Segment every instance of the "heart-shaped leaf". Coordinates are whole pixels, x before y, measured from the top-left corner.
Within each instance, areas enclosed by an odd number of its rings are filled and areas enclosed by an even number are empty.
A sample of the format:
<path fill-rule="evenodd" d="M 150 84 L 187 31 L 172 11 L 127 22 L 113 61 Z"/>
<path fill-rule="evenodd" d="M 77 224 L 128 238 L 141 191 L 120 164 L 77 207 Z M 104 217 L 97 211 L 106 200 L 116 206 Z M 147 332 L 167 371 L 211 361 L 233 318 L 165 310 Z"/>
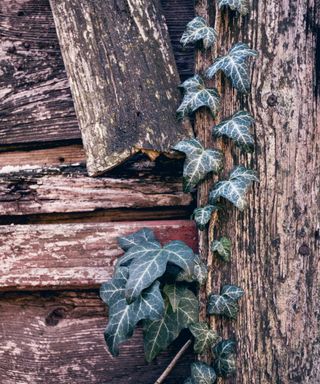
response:
<path fill-rule="evenodd" d="M 218 111 L 220 107 L 220 97 L 216 89 L 206 88 L 204 82 L 200 76 L 197 75 L 185 81 L 181 86 L 181 87 L 185 89 L 185 92 L 183 100 L 177 111 L 177 116 L 181 119 L 191 114 L 197 110 L 201 107 L 208 107 L 214 116 Z"/>
<path fill-rule="evenodd" d="M 237 286 L 231 285 L 224 285 L 222 288 L 220 293 L 224 296 L 229 298 L 230 299 L 235 300 L 235 301 L 240 299 L 244 294 L 244 290 L 241 288 Z"/>
<path fill-rule="evenodd" d="M 204 149 L 200 142 L 194 138 L 189 140 L 183 140 L 176 144 L 173 149 L 182 152 L 186 153 L 186 158 L 184 164 L 183 172 L 184 184 L 184 190 L 187 192 L 192 191 L 200 181 L 204 179 L 208 173 L 213 172 L 218 172 L 221 170 L 222 166 L 223 155 L 220 151 L 208 149 Z"/>
<path fill-rule="evenodd" d="M 238 166 L 230 173 L 229 180 L 219 182 L 215 184 L 209 195 L 209 200 L 210 204 L 214 205 L 220 197 L 227 199 L 237 207 L 241 211 L 245 209 L 247 205 L 247 202 L 245 196 L 253 181 L 258 181 L 258 179 L 255 171 L 246 168 L 242 166 Z"/>
<path fill-rule="evenodd" d="M 247 152 L 253 152 L 254 148 L 254 140 L 249 130 L 250 126 L 254 123 L 254 119 L 248 112 L 244 111 L 238 111 L 231 117 L 223 121 L 217 125 L 212 128 L 212 132 L 213 136 L 218 137 L 225 136 L 230 138 L 234 140 L 235 144 Z"/>
<path fill-rule="evenodd" d="M 196 256 L 191 248 L 181 241 L 175 240 L 177 241 L 172 241 L 164 246 L 164 250 L 168 255 L 168 262 L 173 264 L 179 267 L 188 274 L 193 274 Z"/>
<path fill-rule="evenodd" d="M 180 41 L 184 46 L 189 43 L 196 42 L 202 40 L 204 48 L 207 49 L 215 43 L 217 36 L 217 34 L 214 28 L 209 27 L 207 21 L 202 17 L 198 16 L 188 23 L 185 31 L 182 36 Z"/>
<path fill-rule="evenodd" d="M 211 218 L 213 211 L 218 210 L 218 207 L 214 205 L 207 205 L 201 208 L 196 208 L 193 212 L 193 218 L 195 221 L 197 226 L 201 231 L 205 230 L 206 226 L 209 222 Z"/>
<path fill-rule="evenodd" d="M 189 324 L 197 321 L 199 312 L 198 301 L 192 291 L 185 287 L 181 288 L 175 293 L 181 297 L 175 298 L 177 305 L 174 313 L 168 297 L 165 301 L 165 310 L 164 315 L 161 320 L 153 321 L 144 321 L 144 344 L 146 360 L 149 362 L 155 358 L 160 352 L 167 348 L 170 343 L 177 338 L 181 330 L 188 327 Z M 173 291 L 169 285 L 167 289 L 165 286 L 165 291 L 169 292 Z"/>
<path fill-rule="evenodd" d="M 216 252 L 223 261 L 227 262 L 230 260 L 231 252 L 231 240 L 225 237 L 223 237 L 218 240 L 213 241 L 211 244 L 211 248 L 212 252 Z"/>
<path fill-rule="evenodd" d="M 235 373 L 236 369 L 235 343 L 235 342 L 229 339 L 227 340 L 223 340 L 218 343 L 212 350 L 214 357 L 214 368 L 218 376 L 222 377 L 226 377 L 231 375 Z"/>
<path fill-rule="evenodd" d="M 243 296 L 244 292 L 242 288 L 232 285 L 224 285 L 221 290 L 220 295 L 214 294 L 209 295 L 207 311 L 211 315 L 222 315 L 232 319 L 235 319 L 237 315 L 239 307 L 238 306 L 237 300 Z"/>
<path fill-rule="evenodd" d="M 218 0 L 219 9 L 220 8 L 224 6 L 229 6 L 231 10 L 233 10 L 237 11 L 242 15 L 246 15 L 248 14 L 250 9 L 249 6 L 249 0 Z"/>
<path fill-rule="evenodd" d="M 138 231 L 127 236 L 124 236 L 118 237 L 118 242 L 121 248 L 125 251 L 127 251 L 130 247 L 141 244 L 145 242 L 155 241 L 155 237 L 153 231 L 149 228 L 142 228 L 142 229 Z"/>
<path fill-rule="evenodd" d="M 219 70 L 222 70 L 226 76 L 230 79 L 233 86 L 235 88 L 242 93 L 248 93 L 250 89 L 250 85 L 249 70 L 247 60 L 249 56 L 257 57 L 257 52 L 249 48 L 247 44 L 243 43 L 236 43 L 230 50 L 227 55 L 216 58 L 211 66 L 206 70 L 206 76 L 211 79 Z"/>
<path fill-rule="evenodd" d="M 200 323 L 195 323 L 190 325 L 189 328 L 195 339 L 194 345 L 194 349 L 195 353 L 200 354 L 204 353 L 206 351 L 211 348 L 218 342 L 220 338 L 218 334 L 214 331 L 210 329 L 209 328 L 208 324 L 204 322 L 198 322 Z"/>
<path fill-rule="evenodd" d="M 214 368 L 205 363 L 201 362 L 196 362 L 191 364 L 191 377 L 194 383 L 195 384 L 212 384 L 215 382 L 216 378 L 216 374 Z"/>

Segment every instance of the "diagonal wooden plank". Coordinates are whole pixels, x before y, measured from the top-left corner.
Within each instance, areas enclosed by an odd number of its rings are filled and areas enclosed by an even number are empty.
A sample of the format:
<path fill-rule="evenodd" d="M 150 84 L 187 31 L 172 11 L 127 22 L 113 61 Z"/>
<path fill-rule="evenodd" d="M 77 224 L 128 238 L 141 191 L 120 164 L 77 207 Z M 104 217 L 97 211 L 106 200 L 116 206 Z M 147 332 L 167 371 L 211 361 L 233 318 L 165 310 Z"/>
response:
<path fill-rule="evenodd" d="M 0 290 L 29 290 L 75 288 L 87 288 L 97 287 L 111 276 L 116 259 L 123 253 L 117 244 L 116 238 L 120 235 L 131 233 L 144 227 L 149 227 L 153 229 L 158 239 L 162 242 L 173 240 L 180 240 L 184 241 L 195 250 L 197 249 L 197 236 L 194 222 L 186 220 L 179 220 L 175 221 L 160 221 L 84 224 L 21 225 L 0 226 Z"/>

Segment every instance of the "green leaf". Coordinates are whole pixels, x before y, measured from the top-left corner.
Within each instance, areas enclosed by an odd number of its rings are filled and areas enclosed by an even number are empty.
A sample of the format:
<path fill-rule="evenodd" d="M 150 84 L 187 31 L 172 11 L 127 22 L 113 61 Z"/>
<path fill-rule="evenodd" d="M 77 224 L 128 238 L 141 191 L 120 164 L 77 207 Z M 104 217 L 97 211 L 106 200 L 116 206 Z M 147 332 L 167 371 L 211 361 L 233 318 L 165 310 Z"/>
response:
<path fill-rule="evenodd" d="M 208 149 L 204 149 L 199 141 L 195 139 L 190 139 L 188 140 L 183 140 L 176 144 L 173 149 L 182 152 L 186 153 L 186 158 L 184 164 L 183 174 L 184 182 L 184 190 L 187 192 L 191 191 L 195 188 L 197 184 L 205 178 L 208 173 L 213 172 L 218 172 L 222 167 L 223 154 L 220 151 Z"/>
<path fill-rule="evenodd" d="M 173 264 L 179 267 L 183 270 L 188 274 L 193 274 L 196 256 L 191 248 L 181 241 L 175 240 L 177 241 L 172 241 L 164 246 L 164 250 L 168 255 L 168 262 Z"/>
<path fill-rule="evenodd" d="M 221 291 L 221 295 L 222 295 L 236 301 L 237 300 L 241 298 L 244 294 L 244 290 L 241 288 L 237 286 L 231 285 L 226 285 L 222 287 Z"/>
<path fill-rule="evenodd" d="M 116 272 L 119 267 L 127 266 L 128 267 L 135 258 L 142 255 L 145 251 L 146 254 L 150 249 L 151 246 L 155 248 L 161 248 L 161 244 L 156 241 L 151 241 L 149 242 L 144 242 L 139 245 L 130 247 L 123 256 L 118 259 L 117 261 L 116 268 Z"/>
<path fill-rule="evenodd" d="M 241 211 L 245 209 L 247 205 L 247 202 L 245 196 L 248 190 L 251 186 L 253 181 L 258 181 L 258 179 L 255 171 L 246 168 L 242 166 L 238 166 L 230 173 L 229 180 L 219 182 L 215 184 L 209 195 L 209 202 L 214 205 L 220 197 L 227 199 L 237 207 Z"/>
<path fill-rule="evenodd" d="M 109 281 L 102 284 L 100 288 L 100 298 L 109 306 L 111 306 L 123 298 L 124 298 L 125 285 L 127 281 L 127 279 L 121 278 L 113 278 L 113 279 Z"/>
<path fill-rule="evenodd" d="M 253 152 L 254 148 L 254 140 L 249 130 L 250 126 L 254 123 L 254 119 L 248 112 L 244 111 L 237 111 L 234 115 L 227 119 L 222 121 L 221 123 L 213 127 L 212 132 L 213 136 L 218 137 L 225 136 L 230 138 L 234 140 L 235 144 L 247 152 Z"/>
<path fill-rule="evenodd" d="M 184 382 L 183 384 L 194 384 L 194 382 L 192 378 L 190 377 L 188 377 Z"/>
<path fill-rule="evenodd" d="M 216 378 L 216 374 L 214 368 L 213 368 L 207 364 L 202 362 L 196 362 L 191 364 L 191 376 L 193 380 L 194 384 L 212 384 L 215 382 Z"/>
<path fill-rule="evenodd" d="M 164 294 L 168 297 L 170 304 L 172 308 L 173 312 L 176 312 L 179 307 L 180 301 L 183 296 L 183 293 L 185 288 L 176 284 L 171 284 L 169 285 L 165 285 L 163 289 Z"/>
<path fill-rule="evenodd" d="M 218 343 L 212 350 L 214 357 L 214 367 L 216 372 L 218 376 L 223 377 L 231 376 L 230 375 L 235 373 L 236 369 L 235 343 L 235 342 L 229 339 L 227 340 L 223 340 Z"/>
<path fill-rule="evenodd" d="M 226 297 L 222 295 L 215 295 L 213 294 L 209 296 L 207 312 L 211 315 L 222 315 L 227 317 L 231 319 L 236 319 L 239 308 L 237 302 Z"/>
<path fill-rule="evenodd" d="M 217 34 L 214 28 L 209 27 L 205 19 L 199 16 L 198 16 L 188 23 L 185 31 L 182 36 L 180 41 L 184 46 L 192 42 L 196 42 L 202 39 L 204 48 L 207 49 L 215 43 L 217 36 Z"/>
<path fill-rule="evenodd" d="M 126 279 L 127 281 L 129 274 L 129 269 L 126 267 L 121 267 L 121 266 L 115 269 L 113 277 L 115 278 L 119 278 Z"/>
<path fill-rule="evenodd" d="M 164 313 L 164 301 L 160 289 L 160 285 L 159 281 L 155 281 L 149 288 L 142 292 L 141 296 L 132 304 L 135 304 L 134 309 L 135 309 L 136 317 L 137 322 L 144 319 L 157 320 L 161 319 Z"/>
<path fill-rule="evenodd" d="M 144 321 L 144 343 L 146 360 L 149 362 L 155 358 L 160 352 L 166 349 L 171 342 L 177 338 L 181 330 L 188 327 L 189 324 L 197 321 L 199 311 L 197 298 L 187 287 L 182 287 L 176 290 L 176 295 L 180 296 L 175 299 L 177 304 L 175 312 L 173 310 L 168 297 L 165 301 L 165 312 L 163 317 L 161 320 L 153 321 Z M 171 292 L 172 288 L 168 285 L 164 290 Z"/>
<path fill-rule="evenodd" d="M 233 10 L 237 11 L 242 15 L 247 15 L 249 12 L 249 0 L 218 0 L 219 9 L 220 8 L 224 6 L 229 6 L 231 10 Z"/>
<path fill-rule="evenodd" d="M 220 107 L 220 97 L 216 89 L 206 88 L 204 83 L 202 79 L 199 75 L 195 75 L 195 76 L 189 79 L 188 79 L 183 83 L 179 86 L 185 89 L 185 94 L 182 102 L 177 111 L 177 116 L 181 119 L 191 114 L 197 110 L 201 107 L 208 107 L 214 116 L 218 111 Z"/>
<path fill-rule="evenodd" d="M 152 230 L 148 228 L 142 228 L 142 229 L 138 231 L 127 236 L 124 236 L 118 237 L 118 242 L 121 248 L 125 251 L 127 251 L 130 247 L 141 244 L 145 242 L 153 241 L 156 239 Z"/>
<path fill-rule="evenodd" d="M 191 274 L 184 271 L 182 271 L 177 275 L 176 280 L 177 281 L 196 282 L 198 282 L 201 286 L 205 283 L 207 279 L 208 271 L 206 264 L 200 259 L 198 255 L 196 255 L 195 263 L 193 273 Z"/>
<path fill-rule="evenodd" d="M 204 207 L 200 208 L 196 208 L 193 212 L 193 218 L 195 221 L 197 226 L 201 231 L 205 230 L 206 226 L 209 222 L 211 218 L 212 212 L 218 209 L 218 207 L 213 205 L 207 205 Z"/>
<path fill-rule="evenodd" d="M 227 77 L 230 78 L 232 84 L 239 92 L 244 93 L 248 93 L 250 89 L 250 85 L 249 70 L 247 60 L 249 56 L 257 57 L 257 52 L 249 48 L 247 44 L 243 43 L 236 43 L 230 50 L 227 55 L 216 58 L 211 66 L 206 70 L 206 76 L 211 79 L 219 70 L 222 70 Z"/>
<path fill-rule="evenodd" d="M 218 334 L 214 331 L 210 329 L 209 328 L 208 324 L 204 322 L 198 322 L 200 323 L 195 323 L 190 325 L 189 328 L 194 337 L 195 337 L 194 348 L 195 353 L 200 354 L 204 353 L 206 351 L 219 341 L 220 338 Z"/>
<path fill-rule="evenodd" d="M 231 252 L 231 240 L 225 237 L 223 237 L 218 240 L 213 241 L 211 244 L 211 249 L 214 253 L 215 251 L 223 261 L 227 262 L 230 260 Z"/>

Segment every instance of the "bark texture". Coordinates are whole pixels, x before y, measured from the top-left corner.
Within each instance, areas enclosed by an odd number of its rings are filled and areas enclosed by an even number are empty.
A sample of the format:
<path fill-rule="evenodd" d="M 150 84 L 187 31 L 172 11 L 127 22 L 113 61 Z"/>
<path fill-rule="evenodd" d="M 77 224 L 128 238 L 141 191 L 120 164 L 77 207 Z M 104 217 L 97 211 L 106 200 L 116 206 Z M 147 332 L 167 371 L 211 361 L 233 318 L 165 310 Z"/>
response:
<path fill-rule="evenodd" d="M 248 97 L 238 96 L 224 76 L 216 78 L 216 82 L 223 96 L 220 118 L 227 117 L 240 108 L 247 108 L 256 118 L 255 134 L 257 149 L 254 155 L 244 156 L 227 141 L 223 143 L 226 159 L 226 172 L 240 162 L 258 170 L 260 180 L 249 197 L 249 209 L 242 214 L 231 207 L 225 215 L 219 215 L 219 229 L 215 236 L 228 235 L 233 241 L 232 262 L 228 265 L 215 261 L 212 282 L 212 290 L 217 292 L 221 285 L 232 282 L 245 289 L 246 295 L 240 302 L 240 312 L 236 322 L 215 320 L 214 326 L 226 337 L 235 337 L 237 341 L 237 376 L 228 382 L 245 384 L 260 383 L 267 384 L 320 383 L 319 305 L 320 263 L 319 240 L 319 189 L 320 185 L 319 158 L 319 38 L 319 4 L 315 1 L 270 1 L 253 1 L 250 16 L 240 17 L 232 11 L 212 9 L 212 2 L 200 1 L 201 8 L 209 19 L 214 12 L 219 36 L 219 54 L 225 54 L 234 43 L 243 41 L 259 51 L 259 57 L 253 66 L 252 75 L 252 90 Z M 203 120 L 202 133 L 211 128 Z"/>
<path fill-rule="evenodd" d="M 179 98 L 178 84 L 179 80 L 166 26 L 159 1 L 131 0 L 111 2 L 99 1 L 72 1 L 52 0 L 51 3 L 65 64 L 69 78 L 87 157 L 87 168 L 90 175 L 100 174 L 118 165 L 139 150 L 148 150 L 153 152 L 168 152 L 175 143 L 181 139 L 192 135 L 191 125 L 178 123 L 175 114 Z"/>

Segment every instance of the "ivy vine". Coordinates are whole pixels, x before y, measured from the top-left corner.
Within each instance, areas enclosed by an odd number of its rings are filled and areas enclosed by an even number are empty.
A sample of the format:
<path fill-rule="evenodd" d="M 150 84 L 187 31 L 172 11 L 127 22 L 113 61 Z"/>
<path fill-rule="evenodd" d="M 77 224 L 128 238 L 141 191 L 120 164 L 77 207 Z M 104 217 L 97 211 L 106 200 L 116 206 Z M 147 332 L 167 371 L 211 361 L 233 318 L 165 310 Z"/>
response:
<path fill-rule="evenodd" d="M 172 241 L 163 245 L 158 242 L 152 230 L 148 228 L 143 229 L 117 240 L 124 253 L 117 262 L 112 279 L 101 286 L 100 295 L 109 308 L 109 321 L 104 335 L 108 347 L 112 355 L 117 356 L 121 344 L 132 336 L 135 328 L 138 324 L 142 324 L 145 355 L 146 360 L 150 362 L 176 339 L 182 330 L 188 328 L 193 339 L 193 347 L 196 354 L 212 352 L 212 365 L 198 361 L 191 364 L 191 375 L 183 384 L 210 384 L 215 382 L 218 377 L 227 377 L 236 371 L 236 345 L 234 340 L 224 340 L 205 322 L 199 322 L 199 300 L 196 293 L 206 281 L 208 273 L 207 267 L 194 251 L 181 241 Z M 178 118 L 182 119 L 187 118 L 201 108 L 207 108 L 215 117 L 220 107 L 220 96 L 216 89 L 207 87 L 205 83 L 206 78 L 211 79 L 220 70 L 230 81 L 232 86 L 240 93 L 248 93 L 250 89 L 249 57 L 256 57 L 257 53 L 246 44 L 240 42 L 231 47 L 227 54 L 216 58 L 203 75 L 196 74 L 182 83 L 183 99 L 177 111 Z M 258 181 L 256 172 L 239 164 L 230 172 L 229 177 L 214 184 L 209 194 L 207 206 L 195 208 L 192 216 L 201 231 L 205 230 L 214 212 L 219 211 L 226 199 L 241 211 L 247 207 L 246 195 L 253 182 Z M 212 173 L 219 174 L 223 167 L 223 152 L 213 148 L 205 148 L 199 140 L 193 138 L 183 140 L 176 144 L 173 149 L 185 155 L 183 170 L 183 184 L 185 192 L 191 192 Z M 231 140 L 244 152 L 254 152 L 254 140 L 250 130 L 255 119 L 245 110 L 240 110 L 211 128 L 213 138 L 224 137 Z M 212 292 L 208 297 L 207 314 L 224 317 L 230 319 L 236 319 L 239 308 L 238 301 L 245 294 L 242 288 L 229 284 L 223 286 L 219 293 Z M 181 39 L 183 45 L 194 43 L 204 49 L 208 49 L 216 42 L 217 33 L 204 18 L 198 16 L 189 22 Z M 210 251 L 224 262 L 229 262 L 231 255 L 231 241 L 224 236 L 210 243 Z M 227 6 L 245 16 L 249 11 L 248 0 L 217 0 L 219 8 Z M 166 373 L 156 383 L 162 383 Z"/>

